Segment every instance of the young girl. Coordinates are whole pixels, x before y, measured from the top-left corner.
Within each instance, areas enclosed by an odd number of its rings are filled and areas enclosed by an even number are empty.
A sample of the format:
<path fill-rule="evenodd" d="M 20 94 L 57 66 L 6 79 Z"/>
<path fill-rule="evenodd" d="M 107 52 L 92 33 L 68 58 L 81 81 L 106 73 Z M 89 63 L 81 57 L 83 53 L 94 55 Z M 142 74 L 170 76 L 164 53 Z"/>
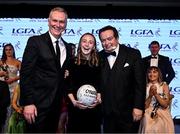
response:
<path fill-rule="evenodd" d="M 77 51 L 77 56 L 73 58 L 70 64 L 69 65 L 69 80 L 68 95 L 70 102 L 69 101 L 68 114 L 68 119 L 67 132 L 70 133 L 100 133 L 101 131 L 101 124 L 100 107 L 101 99 L 99 85 L 100 84 L 99 79 L 100 74 L 99 65 L 98 52 L 96 46 L 96 41 L 94 36 L 90 33 L 86 33 L 82 35 L 80 39 L 79 44 Z M 97 91 L 97 97 L 96 102 L 92 105 L 90 107 L 83 104 L 79 101 L 77 99 L 77 91 L 83 84 L 89 84 L 93 86 Z"/>
<path fill-rule="evenodd" d="M 174 126 L 173 122 L 169 108 L 170 103 L 172 98 L 171 97 L 168 86 L 165 82 L 162 82 L 162 76 L 159 68 L 154 66 L 153 66 L 149 68 L 147 72 L 147 82 L 146 95 L 145 108 L 145 112 L 143 118 L 142 118 L 139 130 L 140 133 L 154 133 L 152 134 L 161 133 L 166 133 L 170 134 L 174 133 Z"/>

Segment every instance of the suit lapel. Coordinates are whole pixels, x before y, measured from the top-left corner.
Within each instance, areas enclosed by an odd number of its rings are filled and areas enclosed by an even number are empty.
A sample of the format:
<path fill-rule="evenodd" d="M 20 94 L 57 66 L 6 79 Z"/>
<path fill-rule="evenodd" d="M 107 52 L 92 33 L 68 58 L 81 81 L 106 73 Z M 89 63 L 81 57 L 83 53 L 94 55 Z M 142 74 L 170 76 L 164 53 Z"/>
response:
<path fill-rule="evenodd" d="M 125 68 L 124 67 L 124 65 L 126 61 L 127 57 L 127 53 L 125 49 L 123 49 L 125 48 L 121 46 L 123 45 L 119 45 L 119 52 L 117 56 L 116 60 L 112 68 L 112 70 L 117 70 Z"/>
<path fill-rule="evenodd" d="M 44 34 L 46 35 L 44 37 L 51 52 L 54 57 L 56 57 L 55 51 L 53 46 L 52 41 L 48 32 Z"/>
<path fill-rule="evenodd" d="M 57 68 L 61 68 L 60 64 L 58 64 L 59 62 L 57 60 L 55 51 L 53 46 L 52 41 L 48 32 L 46 32 L 44 37 L 44 41 L 45 39 L 50 50 L 52 55 L 53 55 L 55 63 L 56 63 Z"/>
<path fill-rule="evenodd" d="M 103 49 L 101 53 L 100 51 L 101 60 L 101 64 L 102 74 L 101 73 L 102 79 L 102 83 L 106 83 L 108 79 L 109 75 L 110 68 L 107 57 L 106 57 L 104 53 L 106 52 L 104 51 Z"/>
<path fill-rule="evenodd" d="M 160 69 L 162 65 L 163 66 L 162 62 L 163 62 L 162 58 L 159 54 L 158 57 L 158 66 Z"/>
<path fill-rule="evenodd" d="M 147 67 L 150 67 L 151 57 L 152 56 L 148 56 L 147 59 Z"/>
<path fill-rule="evenodd" d="M 127 57 L 127 53 L 125 49 L 123 48 L 125 47 L 121 47 L 121 44 L 119 48 L 119 52 L 118 54 L 115 62 L 111 70 L 108 62 L 108 59 L 107 58 L 103 56 L 102 60 L 103 59 L 102 63 L 101 67 L 102 65 L 102 71 L 103 83 L 107 83 L 108 81 L 109 73 L 113 73 L 113 72 L 117 73 L 118 70 L 118 72 L 122 70 L 123 70 L 125 62 L 126 62 Z M 103 50 L 102 55 L 104 51 L 105 50 Z"/>

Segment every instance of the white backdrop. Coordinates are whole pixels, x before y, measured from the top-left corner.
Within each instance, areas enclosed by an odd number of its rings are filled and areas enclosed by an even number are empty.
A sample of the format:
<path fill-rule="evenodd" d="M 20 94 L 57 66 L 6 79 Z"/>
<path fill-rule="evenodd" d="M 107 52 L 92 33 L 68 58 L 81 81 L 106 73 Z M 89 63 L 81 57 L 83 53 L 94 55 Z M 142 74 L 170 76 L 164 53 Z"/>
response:
<path fill-rule="evenodd" d="M 176 73 L 176 76 L 171 83 L 170 86 L 171 93 L 175 95 L 175 98 L 173 99 L 171 112 L 173 117 L 180 116 L 180 82 L 178 82 L 180 78 L 180 20 L 158 20 L 136 19 L 68 19 L 68 23 L 67 28 L 64 33 L 63 38 L 68 42 L 72 43 L 77 44 L 81 35 L 86 32 L 90 32 L 90 33 L 94 34 L 97 40 L 99 50 L 103 49 L 102 48 L 98 36 L 98 29 L 102 28 L 102 27 L 107 25 L 111 25 L 117 28 L 119 32 L 120 38 L 120 43 L 127 45 L 127 46 L 135 48 L 140 50 L 143 58 L 144 57 L 150 54 L 148 47 L 151 41 L 156 40 L 161 44 L 160 54 L 170 57 L 173 67 Z M 11 43 L 14 45 L 16 52 L 16 58 L 21 60 L 27 40 L 30 36 L 37 35 L 44 33 L 48 30 L 47 19 L 35 18 L 0 18 L 0 57 L 1 57 L 3 46 L 7 43 Z"/>

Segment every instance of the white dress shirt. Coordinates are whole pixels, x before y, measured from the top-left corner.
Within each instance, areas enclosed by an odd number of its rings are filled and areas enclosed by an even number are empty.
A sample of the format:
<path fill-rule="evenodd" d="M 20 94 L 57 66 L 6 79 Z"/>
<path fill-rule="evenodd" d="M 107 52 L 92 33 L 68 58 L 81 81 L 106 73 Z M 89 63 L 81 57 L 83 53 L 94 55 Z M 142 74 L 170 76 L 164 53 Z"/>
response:
<path fill-rule="evenodd" d="M 157 57 L 155 58 L 151 58 L 150 62 L 150 66 L 154 66 L 158 67 L 158 55 L 154 56 L 150 56 L 153 57 Z"/>
<path fill-rule="evenodd" d="M 119 49 L 119 45 L 117 45 L 116 49 L 114 51 L 116 52 L 116 56 L 111 55 L 107 57 L 109 64 L 110 68 L 112 69 L 113 66 L 115 62 L 118 55 Z"/>
<path fill-rule="evenodd" d="M 62 67 L 64 62 L 66 58 L 66 48 L 62 40 L 61 39 L 60 37 L 58 40 L 59 41 L 60 55 L 60 59 L 61 67 Z M 55 52 L 56 54 L 56 43 L 57 39 L 49 32 L 52 42 Z"/>

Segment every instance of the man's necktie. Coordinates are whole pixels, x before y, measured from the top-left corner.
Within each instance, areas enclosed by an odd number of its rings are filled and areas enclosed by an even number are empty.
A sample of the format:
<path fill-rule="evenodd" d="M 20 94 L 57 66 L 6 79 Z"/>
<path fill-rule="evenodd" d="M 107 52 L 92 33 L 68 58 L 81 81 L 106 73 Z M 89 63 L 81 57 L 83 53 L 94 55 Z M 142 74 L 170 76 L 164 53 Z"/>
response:
<path fill-rule="evenodd" d="M 111 55 L 114 56 L 116 56 L 116 52 L 114 51 L 112 52 L 104 52 L 104 55 L 107 57 Z"/>
<path fill-rule="evenodd" d="M 56 43 L 56 55 L 58 63 L 60 64 L 60 54 L 59 41 L 58 40 L 54 43 Z"/>

